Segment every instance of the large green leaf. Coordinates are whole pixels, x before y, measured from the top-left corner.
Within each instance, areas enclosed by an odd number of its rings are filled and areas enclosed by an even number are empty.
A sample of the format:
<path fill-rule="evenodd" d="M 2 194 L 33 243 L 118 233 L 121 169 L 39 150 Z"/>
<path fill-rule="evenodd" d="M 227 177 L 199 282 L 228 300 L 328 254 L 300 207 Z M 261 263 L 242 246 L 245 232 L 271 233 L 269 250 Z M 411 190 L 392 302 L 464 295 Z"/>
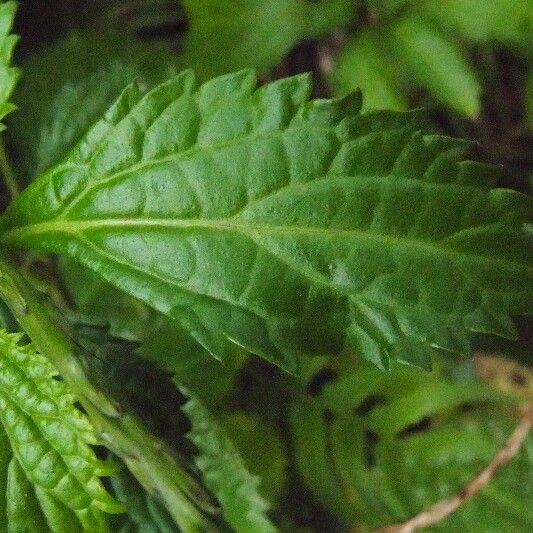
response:
<path fill-rule="evenodd" d="M 471 381 L 453 382 L 410 368 L 397 369 L 391 374 L 362 368 L 325 385 L 322 395 L 296 400 L 290 414 L 296 461 L 303 480 L 319 500 L 348 524 L 371 529 L 407 520 L 437 502 L 455 494 L 488 464 L 512 431 L 514 422 L 512 412 L 496 393 Z M 529 531 L 533 518 L 529 503 L 533 494 L 533 438 L 529 437 L 522 451 L 479 493 L 451 515 L 427 531 L 459 532 L 468 531 Z"/>
<path fill-rule="evenodd" d="M 106 520 L 103 512 L 122 512 L 122 506 L 106 492 L 98 476 L 111 474 L 111 466 L 97 459 L 90 445 L 97 442 L 93 430 L 85 417 L 74 405 L 74 398 L 64 383 L 56 379 L 57 374 L 48 361 L 30 346 L 20 344 L 21 335 L 0 331 L 0 491 L 4 494 L 0 500 L 0 530 L 12 533 L 39 532 L 68 533 L 75 531 L 107 532 Z"/>
<path fill-rule="evenodd" d="M 9 100 L 20 76 L 20 70 L 12 66 L 11 62 L 15 46 L 19 37 L 10 33 L 17 8 L 17 2 L 0 2 L 0 121 L 7 115 L 16 108 Z M 6 127 L 0 122 L 0 127 L 0 131 Z"/>
<path fill-rule="evenodd" d="M 327 32 L 337 26 L 348 22 L 354 11 L 355 0 L 330 0 L 326 2 L 314 2 L 310 0 L 236 0 L 229 2 L 222 0 L 183 0 L 189 23 L 189 30 L 184 39 L 182 65 L 194 68 L 202 79 L 252 66 L 262 72 L 274 67 L 280 60 L 298 41 L 315 37 Z"/>
<path fill-rule="evenodd" d="M 298 370 L 298 355 L 338 353 L 347 342 L 373 362 L 386 366 L 390 356 L 427 366 L 428 345 L 459 353 L 469 353 L 469 330 L 511 337 L 517 335 L 509 315 L 531 313 L 533 298 L 532 238 L 532 199 L 512 191 L 489 188 L 495 177 L 492 168 L 468 161 L 469 143 L 425 132 L 417 114 L 385 113 L 360 114 L 357 94 L 335 101 L 309 101 L 309 76 L 292 77 L 256 89 L 254 74 L 246 71 L 215 79 L 197 88 L 192 74 L 187 71 L 143 96 L 131 86 L 63 162 L 36 180 L 5 212 L 1 222 L 2 242 L 69 256 L 93 269 L 113 284 L 181 322 L 211 353 L 223 358 L 232 342 L 292 370 Z"/>

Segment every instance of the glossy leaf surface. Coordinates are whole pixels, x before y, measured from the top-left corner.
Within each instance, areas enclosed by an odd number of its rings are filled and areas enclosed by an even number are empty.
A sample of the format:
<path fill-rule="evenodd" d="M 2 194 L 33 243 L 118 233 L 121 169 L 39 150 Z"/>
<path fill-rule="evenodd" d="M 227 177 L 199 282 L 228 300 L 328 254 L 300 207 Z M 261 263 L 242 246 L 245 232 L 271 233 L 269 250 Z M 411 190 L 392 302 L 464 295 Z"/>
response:
<path fill-rule="evenodd" d="M 2 242 L 65 255 L 93 269 L 113 284 L 177 320 L 214 355 L 223 358 L 232 342 L 296 372 L 300 355 L 338 353 L 347 343 L 373 362 L 386 367 L 390 357 L 427 367 L 429 346 L 459 353 L 469 353 L 469 330 L 511 337 L 517 335 L 509 315 L 531 313 L 533 297 L 531 198 L 512 191 L 489 188 L 495 176 L 493 168 L 467 161 L 470 144 L 424 131 L 417 113 L 360 113 L 357 94 L 335 101 L 309 101 L 310 81 L 306 75 L 285 79 L 257 89 L 254 74 L 246 71 L 217 78 L 199 87 L 187 71 L 143 96 L 131 86 L 63 162 L 36 180 L 10 207 L 1 220 Z"/>

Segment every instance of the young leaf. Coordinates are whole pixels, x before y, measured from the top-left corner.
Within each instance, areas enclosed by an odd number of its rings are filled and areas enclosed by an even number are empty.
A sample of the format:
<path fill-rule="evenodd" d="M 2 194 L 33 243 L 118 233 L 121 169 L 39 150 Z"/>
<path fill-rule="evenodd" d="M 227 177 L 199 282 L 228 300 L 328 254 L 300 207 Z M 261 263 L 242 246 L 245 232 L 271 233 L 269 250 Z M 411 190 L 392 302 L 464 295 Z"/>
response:
<path fill-rule="evenodd" d="M 362 30 L 351 40 L 343 50 L 335 64 L 332 74 L 332 83 L 337 93 L 344 94 L 358 87 L 364 92 L 364 110 L 380 109 L 403 110 L 407 109 L 407 103 L 397 86 L 397 74 L 390 54 L 383 46 L 383 37 L 380 33 L 370 30 Z"/>
<path fill-rule="evenodd" d="M 291 421 L 294 447 L 300 475 L 319 500 L 349 525 L 357 524 L 372 529 L 408 519 L 435 503 L 456 493 L 488 464 L 512 430 L 513 423 L 502 397 L 474 382 L 455 383 L 409 368 L 398 369 L 392 374 L 381 373 L 375 369 L 360 369 L 326 385 L 321 396 L 296 401 L 291 410 Z M 530 437 L 521 453 L 492 480 L 489 485 L 438 525 L 435 530 L 448 532 L 502 530 L 527 531 L 533 517 L 528 503 L 533 495 L 531 482 L 533 441 Z"/>
<path fill-rule="evenodd" d="M 177 453 L 163 440 L 149 430 L 139 417 L 135 408 L 138 399 L 148 399 L 161 393 L 165 396 L 167 391 L 151 387 L 131 389 L 132 381 L 145 378 L 154 379 L 154 372 L 137 376 L 131 374 L 126 377 L 124 390 L 117 382 L 111 390 L 112 375 L 104 374 L 106 358 L 98 359 L 98 354 L 94 354 L 92 364 L 85 364 L 90 351 L 78 343 L 57 324 L 54 312 L 37 294 L 21 273 L 8 262 L 1 260 L 0 265 L 0 293 L 21 326 L 56 368 L 60 369 L 62 378 L 76 391 L 76 395 L 96 430 L 103 444 L 120 457 L 147 491 L 157 494 L 176 524 L 186 533 L 201 531 L 211 532 L 220 530 L 219 513 L 210 496 L 201 486 Z M 181 403 L 179 397 L 177 405 L 166 405 L 175 418 L 187 419 L 178 409 Z M 162 371 L 155 369 L 159 377 L 158 384 L 162 383 L 162 378 L 169 379 Z M 135 371 L 130 362 L 125 360 L 122 367 Z M 154 414 L 161 415 L 165 404 L 158 404 L 159 409 Z M 95 380 L 106 381 L 102 387 L 95 384 Z M 169 429 L 167 425 L 160 429 L 164 432 Z M 152 426 L 157 425 L 157 421 L 152 420 Z M 119 354 L 114 354 L 116 363 Z M 102 364 L 104 368 L 99 368 L 98 361 Z M 143 400 L 143 407 L 149 407 Z"/>
<path fill-rule="evenodd" d="M 389 48 L 394 51 L 400 62 L 405 65 L 418 83 L 427 88 L 435 99 L 447 105 L 468 117 L 474 117 L 478 115 L 480 110 L 480 98 L 481 88 L 474 71 L 459 46 L 449 39 L 421 17 L 407 17 L 390 27 Z"/>
<path fill-rule="evenodd" d="M 190 28 L 184 39 L 182 65 L 195 68 L 201 80 L 247 67 L 253 67 L 263 72 L 275 66 L 286 52 L 300 40 L 316 37 L 350 20 L 354 7 L 354 0 L 333 0 L 317 3 L 310 0 L 235 0 L 231 2 L 220 0 L 205 0 L 201 2 L 194 0 L 184 0 L 184 5 L 188 18 Z"/>
<path fill-rule="evenodd" d="M 192 397 L 186 405 L 182 408 L 191 421 L 192 427 L 189 437 L 198 447 L 197 465 L 204 475 L 204 481 L 207 486 L 217 497 L 221 504 L 224 517 L 230 526 L 238 533 L 271 533 L 277 531 L 266 515 L 269 506 L 257 490 L 259 479 L 249 473 L 239 453 L 231 441 L 200 401 Z"/>
<path fill-rule="evenodd" d="M 9 100 L 20 76 L 20 69 L 11 66 L 11 62 L 15 46 L 18 40 L 18 36 L 10 34 L 17 7 L 17 2 L 0 2 L 0 131 L 6 128 L 1 122 L 7 114 L 13 111 L 15 107 Z"/>
<path fill-rule="evenodd" d="M 106 520 L 102 512 L 122 512 L 122 506 L 107 493 L 98 476 L 111 474 L 112 468 L 97 459 L 90 445 L 97 441 L 88 421 L 74 405 L 74 399 L 64 382 L 55 379 L 57 374 L 48 361 L 30 346 L 20 344 L 21 335 L 0 331 L 0 440 L 2 449 L 0 461 L 0 487 L 8 500 L 0 502 L 0 524 L 6 525 L 9 531 L 36 531 L 65 533 L 84 529 L 96 532 L 107 531 Z"/>
<path fill-rule="evenodd" d="M 249 471 L 260 478 L 259 491 L 272 503 L 279 501 L 287 478 L 287 460 L 284 448 L 276 432 L 260 418 L 243 412 L 236 411 L 231 413 L 224 414 L 219 421 L 222 427 L 240 453 Z M 261 445 L 257 446 L 259 441 Z"/>
<path fill-rule="evenodd" d="M 529 0 L 450 0 L 445 3 L 439 0 L 428 0 L 422 3 L 416 2 L 414 10 L 438 24 L 446 31 L 453 31 L 474 42 L 485 42 L 495 41 L 512 46 L 526 54 L 531 54 L 531 37 L 533 30 L 533 3 Z"/>
<path fill-rule="evenodd" d="M 191 72 L 185 72 L 143 96 L 131 86 L 62 163 L 40 177 L 11 204 L 0 222 L 3 243 L 65 255 L 92 268 L 108 281 L 182 323 L 214 355 L 224 357 L 231 341 L 296 372 L 300 354 L 336 354 L 349 342 L 360 354 L 385 367 L 390 357 L 427 366 L 428 345 L 458 353 L 469 353 L 469 330 L 511 337 L 517 335 L 509 315 L 532 313 L 533 296 L 531 199 L 514 191 L 489 189 L 494 177 L 492 168 L 468 161 L 469 143 L 422 131 L 418 114 L 377 113 L 360 114 L 357 94 L 336 101 L 309 101 L 309 76 L 288 77 L 255 90 L 255 75 L 246 71 L 217 78 L 197 88 Z"/>

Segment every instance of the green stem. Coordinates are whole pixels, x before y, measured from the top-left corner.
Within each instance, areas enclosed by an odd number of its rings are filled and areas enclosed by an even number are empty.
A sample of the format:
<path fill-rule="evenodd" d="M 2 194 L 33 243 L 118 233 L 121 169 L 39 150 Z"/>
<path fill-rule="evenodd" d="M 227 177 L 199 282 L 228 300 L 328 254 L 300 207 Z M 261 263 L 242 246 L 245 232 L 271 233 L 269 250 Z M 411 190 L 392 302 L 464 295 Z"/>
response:
<path fill-rule="evenodd" d="M 4 141 L 2 137 L 0 137 L 0 169 L 3 175 L 5 184 L 10 194 L 11 198 L 17 197 L 20 191 L 19 187 L 8 156 Z"/>
<path fill-rule="evenodd" d="M 215 532 L 220 530 L 212 519 L 200 510 L 202 506 L 210 512 L 214 511 L 207 503 L 209 499 L 202 488 L 178 462 L 175 455 L 167 445 L 149 433 L 135 416 L 121 410 L 120 406 L 104 392 L 98 389 L 88 378 L 81 362 L 80 348 L 57 324 L 48 308 L 16 269 L 8 262 L 0 259 L 0 296 L 7 304 L 22 328 L 31 338 L 35 347 L 51 361 L 71 388 L 83 406 L 102 441 L 109 449 L 123 460 L 147 491 L 160 497 L 183 533 Z"/>

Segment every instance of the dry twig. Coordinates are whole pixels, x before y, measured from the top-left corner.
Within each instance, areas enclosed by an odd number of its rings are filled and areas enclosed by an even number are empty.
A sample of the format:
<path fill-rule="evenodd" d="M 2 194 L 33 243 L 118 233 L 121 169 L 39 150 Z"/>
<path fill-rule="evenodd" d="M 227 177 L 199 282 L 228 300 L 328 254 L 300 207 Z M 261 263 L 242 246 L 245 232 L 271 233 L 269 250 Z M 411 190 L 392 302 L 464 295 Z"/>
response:
<path fill-rule="evenodd" d="M 429 508 L 403 523 L 387 526 L 376 531 L 373 533 L 411 533 L 419 529 L 430 526 L 439 522 L 453 512 L 487 485 L 497 472 L 511 460 L 519 451 L 533 424 L 533 404 L 529 403 L 522 408 L 520 422 L 490 463 L 475 477 L 456 494 L 449 498 L 438 502 Z"/>

